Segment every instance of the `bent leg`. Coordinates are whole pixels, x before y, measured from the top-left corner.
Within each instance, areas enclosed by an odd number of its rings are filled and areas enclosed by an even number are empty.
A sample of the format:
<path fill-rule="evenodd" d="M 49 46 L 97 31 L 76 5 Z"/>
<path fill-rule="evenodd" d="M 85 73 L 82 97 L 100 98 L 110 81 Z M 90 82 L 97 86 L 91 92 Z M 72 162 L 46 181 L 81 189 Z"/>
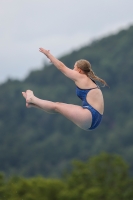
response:
<path fill-rule="evenodd" d="M 26 97 L 26 106 L 28 107 L 32 107 L 30 106 L 36 107 L 42 109 L 46 112 L 53 113 L 59 113 L 61 114 L 70 120 L 78 126 L 83 129 L 86 130 L 91 126 L 92 121 L 92 117 L 91 112 L 87 109 L 82 108 L 81 106 L 70 104 L 55 102 L 53 102 L 45 100 L 40 99 L 34 96 L 33 92 L 28 90 L 26 93 L 22 93 L 24 97 L 25 99 Z"/>

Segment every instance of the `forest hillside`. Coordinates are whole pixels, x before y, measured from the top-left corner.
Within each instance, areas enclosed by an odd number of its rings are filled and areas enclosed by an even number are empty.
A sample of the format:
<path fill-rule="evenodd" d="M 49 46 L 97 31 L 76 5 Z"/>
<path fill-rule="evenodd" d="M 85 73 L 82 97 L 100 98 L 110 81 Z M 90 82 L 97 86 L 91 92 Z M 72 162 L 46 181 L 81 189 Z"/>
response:
<path fill-rule="evenodd" d="M 4 83 L 0 85 L 0 171 L 4 172 L 8 175 L 17 174 L 29 177 L 34 176 L 39 174 L 48 177 L 58 177 L 66 170 L 70 169 L 72 159 L 78 159 L 85 161 L 92 156 L 104 152 L 119 154 L 129 163 L 131 172 L 133 172 L 133 161 L 132 157 L 133 153 L 133 89 L 133 41 L 133 25 L 126 30 L 122 30 L 118 33 L 95 41 L 90 44 L 85 46 L 80 49 L 60 58 L 68 67 L 73 68 L 75 61 L 82 58 L 89 60 L 91 63 L 95 73 L 96 74 L 107 82 L 110 88 L 107 87 L 101 88 L 105 101 L 105 110 L 103 120 L 100 126 L 95 130 L 88 132 L 82 130 L 64 117 L 58 114 L 52 115 L 43 112 L 43 111 L 35 109 L 27 109 L 25 106 L 25 101 L 20 92 L 30 89 L 34 91 L 35 95 L 41 98 L 50 100 L 76 104 L 81 104 L 75 93 L 75 86 L 72 81 L 65 77 L 52 65 L 45 66 L 40 70 L 33 71 L 22 81 L 10 79 Z"/>

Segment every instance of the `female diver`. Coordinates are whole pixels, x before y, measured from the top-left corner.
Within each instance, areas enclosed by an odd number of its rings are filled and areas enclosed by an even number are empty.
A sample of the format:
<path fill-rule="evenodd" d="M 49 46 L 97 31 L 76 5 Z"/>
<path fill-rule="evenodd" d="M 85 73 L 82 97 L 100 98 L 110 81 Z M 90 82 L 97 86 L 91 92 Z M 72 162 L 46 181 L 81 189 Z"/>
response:
<path fill-rule="evenodd" d="M 56 67 L 58 69 L 66 76 L 74 81 L 76 85 L 76 93 L 78 97 L 82 100 L 82 106 L 75 105 L 57 102 L 47 101 L 49 100 L 43 100 L 36 97 L 31 90 L 27 90 L 26 92 L 22 92 L 23 97 L 26 99 L 26 107 L 31 108 L 29 107 L 34 107 L 42 109 L 46 112 L 51 113 L 59 113 L 63 115 L 74 123 L 81 128 L 87 131 L 87 130 L 91 130 L 96 128 L 100 123 L 101 122 L 104 110 L 104 102 L 102 93 L 100 89 L 96 84 L 95 81 L 100 81 L 103 85 L 107 85 L 107 83 L 103 80 L 96 76 L 92 70 L 90 63 L 86 60 L 79 60 L 75 63 L 74 68 L 73 70 L 67 67 L 60 61 L 53 56 L 50 52 L 50 51 L 40 47 L 39 51 L 47 56 L 50 60 Z"/>

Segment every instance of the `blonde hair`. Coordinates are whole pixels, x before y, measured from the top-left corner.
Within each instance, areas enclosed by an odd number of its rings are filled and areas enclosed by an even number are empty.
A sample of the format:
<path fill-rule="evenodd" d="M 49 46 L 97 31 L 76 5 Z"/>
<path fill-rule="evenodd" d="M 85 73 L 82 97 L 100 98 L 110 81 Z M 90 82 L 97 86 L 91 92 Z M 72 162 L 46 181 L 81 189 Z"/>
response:
<path fill-rule="evenodd" d="M 91 65 L 89 61 L 82 59 L 80 61 L 79 59 L 76 63 L 77 67 L 81 69 L 89 78 L 95 81 L 101 82 L 103 85 L 104 86 L 108 86 L 106 82 L 102 79 L 97 76 L 96 76 L 91 67 Z"/>

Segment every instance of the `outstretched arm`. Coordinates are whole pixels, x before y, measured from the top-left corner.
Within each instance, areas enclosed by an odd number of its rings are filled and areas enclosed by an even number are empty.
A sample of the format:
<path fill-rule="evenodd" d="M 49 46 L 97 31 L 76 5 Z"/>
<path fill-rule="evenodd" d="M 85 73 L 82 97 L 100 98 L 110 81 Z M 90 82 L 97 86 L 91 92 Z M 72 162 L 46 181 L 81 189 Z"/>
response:
<path fill-rule="evenodd" d="M 78 73 L 75 71 L 71 69 L 64 65 L 64 63 L 63 63 L 53 56 L 50 52 L 50 51 L 43 48 L 39 48 L 39 51 L 46 55 L 50 60 L 52 64 L 53 63 L 56 67 L 58 69 L 66 76 L 74 81 L 76 81 L 78 79 L 79 73 Z"/>
<path fill-rule="evenodd" d="M 51 51 L 41 48 L 39 48 L 39 51 L 46 55 L 50 60 L 52 64 L 53 63 L 57 68 L 57 69 L 61 70 L 65 67 L 66 67 L 63 63 L 54 57 L 50 52 Z"/>

